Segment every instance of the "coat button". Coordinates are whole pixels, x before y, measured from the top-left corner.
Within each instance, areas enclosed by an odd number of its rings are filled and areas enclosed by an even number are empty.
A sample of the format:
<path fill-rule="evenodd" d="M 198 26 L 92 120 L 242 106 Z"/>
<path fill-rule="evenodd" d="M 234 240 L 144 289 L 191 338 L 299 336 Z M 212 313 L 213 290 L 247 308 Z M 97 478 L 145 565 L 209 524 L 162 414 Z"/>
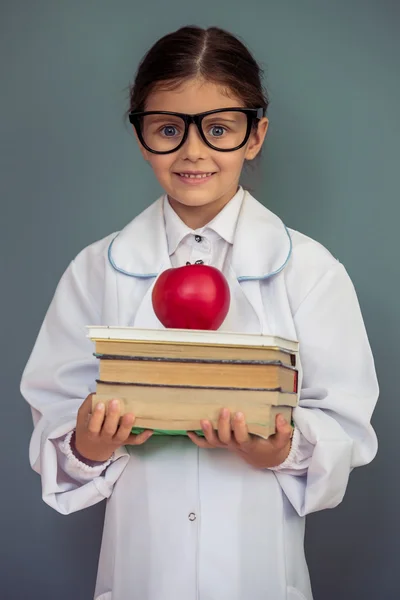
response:
<path fill-rule="evenodd" d="M 196 518 L 196 514 L 192 512 L 188 515 L 188 517 L 190 521 L 194 521 Z"/>
<path fill-rule="evenodd" d="M 197 243 L 198 242 L 200 243 L 202 241 L 202 237 L 199 235 L 195 235 L 195 239 Z"/>

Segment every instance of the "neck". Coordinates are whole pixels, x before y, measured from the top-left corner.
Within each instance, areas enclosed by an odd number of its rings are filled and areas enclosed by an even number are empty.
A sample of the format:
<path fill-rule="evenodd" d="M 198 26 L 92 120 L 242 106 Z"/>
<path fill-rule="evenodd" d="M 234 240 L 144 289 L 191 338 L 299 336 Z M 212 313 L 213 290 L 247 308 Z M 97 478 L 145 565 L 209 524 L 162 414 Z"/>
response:
<path fill-rule="evenodd" d="M 238 192 L 238 186 L 234 193 L 227 194 L 216 200 L 204 205 L 196 206 L 189 206 L 181 203 L 170 196 L 168 196 L 169 203 L 173 209 L 180 218 L 190 229 L 194 230 L 202 228 L 215 218 L 216 216 L 233 197 Z"/>

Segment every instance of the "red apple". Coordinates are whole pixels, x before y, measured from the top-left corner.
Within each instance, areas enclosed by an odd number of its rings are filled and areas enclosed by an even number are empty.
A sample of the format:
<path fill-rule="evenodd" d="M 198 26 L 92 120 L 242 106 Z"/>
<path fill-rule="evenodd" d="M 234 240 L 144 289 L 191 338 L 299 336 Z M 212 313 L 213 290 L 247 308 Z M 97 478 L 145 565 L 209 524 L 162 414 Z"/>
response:
<path fill-rule="evenodd" d="M 194 264 L 166 270 L 159 276 L 154 286 L 152 294 L 152 301 L 155 314 L 161 323 L 168 328 L 215 330 L 219 328 L 228 313 L 230 302 L 230 292 L 228 284 L 223 274 L 216 267 L 198 264 Z"/>

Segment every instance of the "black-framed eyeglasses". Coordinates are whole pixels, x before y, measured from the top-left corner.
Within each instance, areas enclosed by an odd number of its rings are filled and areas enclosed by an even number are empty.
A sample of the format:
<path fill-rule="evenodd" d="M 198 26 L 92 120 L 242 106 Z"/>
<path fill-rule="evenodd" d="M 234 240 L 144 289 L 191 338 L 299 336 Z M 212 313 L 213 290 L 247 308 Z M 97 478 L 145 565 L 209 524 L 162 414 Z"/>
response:
<path fill-rule="evenodd" d="M 200 135 L 205 144 L 215 150 L 222 152 L 229 152 L 237 150 L 244 146 L 249 138 L 253 123 L 263 117 L 265 110 L 264 108 L 253 109 L 249 108 L 222 108 L 192 115 L 188 114 L 165 111 L 155 111 L 133 112 L 129 113 L 129 119 L 135 128 L 139 139 L 143 146 L 149 151 L 156 154 L 166 154 L 174 152 L 180 149 L 187 139 L 190 124 L 196 125 Z"/>

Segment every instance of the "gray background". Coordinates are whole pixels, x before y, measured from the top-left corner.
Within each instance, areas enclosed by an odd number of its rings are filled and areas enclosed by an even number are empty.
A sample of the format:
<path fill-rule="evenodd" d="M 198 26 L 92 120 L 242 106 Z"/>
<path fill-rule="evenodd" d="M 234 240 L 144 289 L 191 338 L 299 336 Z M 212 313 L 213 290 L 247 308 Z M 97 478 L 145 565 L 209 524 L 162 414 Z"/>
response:
<path fill-rule="evenodd" d="M 19 393 L 19 379 L 58 280 L 73 255 L 91 242 L 119 228 L 157 197 L 160 189 L 141 159 L 132 135 L 122 118 L 127 106 L 127 86 L 133 78 L 139 58 L 158 37 L 185 24 L 220 25 L 243 37 L 267 71 L 267 82 L 271 95 L 270 128 L 260 169 L 247 177 L 258 198 L 282 217 L 287 224 L 321 241 L 345 264 L 357 288 L 375 357 L 382 393 L 373 421 L 380 440 L 380 453 L 371 465 L 353 473 L 345 500 L 339 508 L 309 517 L 307 551 L 316 600 L 389 599 L 398 597 L 399 515 L 400 496 L 397 478 L 399 468 L 397 359 L 400 330 L 398 314 L 399 282 L 398 251 L 399 186 L 400 8 L 395 0 L 278 1 L 256 0 L 235 3 L 231 0 L 192 2 L 180 0 L 139 2 L 132 0 L 0 1 L 1 240 L 1 351 L 2 380 L 0 528 L 1 599 L 84 600 L 92 597 L 102 525 L 104 505 L 63 518 L 40 501 L 40 479 L 28 466 L 28 445 L 32 427 L 30 413 Z"/>

